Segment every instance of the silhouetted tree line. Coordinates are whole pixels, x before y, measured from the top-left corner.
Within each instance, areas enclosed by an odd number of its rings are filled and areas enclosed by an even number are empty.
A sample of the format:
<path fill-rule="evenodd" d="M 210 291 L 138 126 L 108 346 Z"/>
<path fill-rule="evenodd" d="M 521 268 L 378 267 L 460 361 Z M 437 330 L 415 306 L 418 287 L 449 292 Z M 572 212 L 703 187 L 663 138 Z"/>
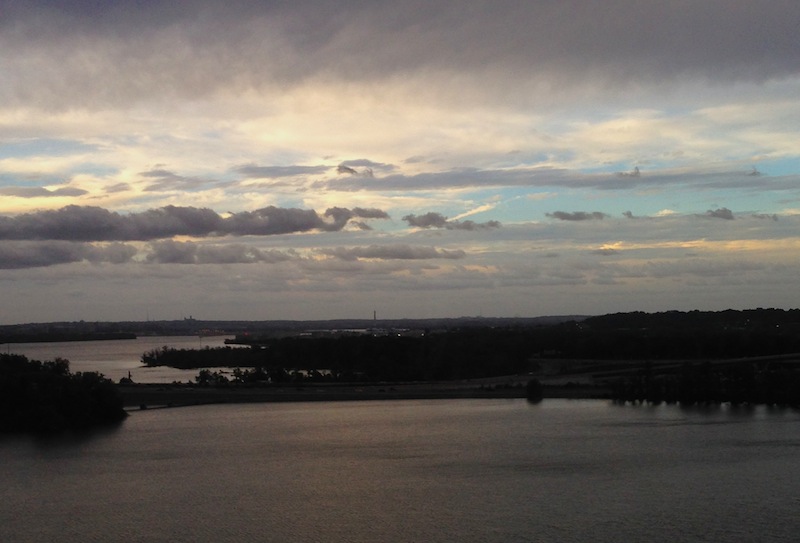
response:
<path fill-rule="evenodd" d="M 80 372 L 72 374 L 69 370 L 69 361 L 62 359 L 43 362 L 28 359 L 23 355 L 3 354 L 0 358 L 0 432 L 46 432 L 84 429 L 100 424 L 118 422 L 126 416 L 120 394 L 113 382 L 94 372 Z"/>
<path fill-rule="evenodd" d="M 267 339 L 251 348 L 160 349 L 143 354 L 142 361 L 149 365 L 166 365 L 180 368 L 243 367 L 256 368 L 252 371 L 240 372 L 234 379 L 246 382 L 268 381 L 273 382 L 288 382 L 293 380 L 370 381 L 408 381 L 474 378 L 520 373 L 529 369 L 530 346 L 525 334 L 517 330 L 472 329 L 467 331 L 454 331 L 420 337 L 374 336 L 368 335 L 308 338 L 290 337 Z M 289 370 L 299 368 L 307 371 L 301 374 L 291 374 Z M 214 381 L 213 372 L 203 376 L 204 380 Z"/>
<path fill-rule="evenodd" d="M 619 359 L 671 359 L 734 358 L 773 355 L 800 352 L 800 310 L 756 309 L 740 311 L 703 312 L 699 311 L 682 312 L 674 311 L 648 314 L 640 312 L 609 314 L 563 325 L 557 334 L 563 337 L 554 339 L 561 356 L 571 358 Z"/>
<path fill-rule="evenodd" d="M 551 325 L 463 328 L 419 335 L 350 335 L 307 337 L 265 337 L 252 339 L 252 348 L 158 349 L 142 355 L 146 365 L 166 365 L 185 369 L 223 367 L 257 368 L 258 372 L 234 378 L 239 382 L 277 382 L 301 379 L 390 381 L 441 380 L 477 378 L 520 373 L 536 369 L 537 359 L 642 360 L 680 360 L 721 359 L 773 355 L 800 352 L 800 310 L 765 310 L 709 312 L 622 313 Z M 286 376 L 292 368 L 308 370 L 328 370 L 331 374 Z"/>
<path fill-rule="evenodd" d="M 755 405 L 760 404 L 786 406 L 800 406 L 800 372 L 796 368 L 782 363 L 742 361 L 727 363 L 716 363 L 708 361 L 700 363 L 686 362 L 672 371 L 655 373 L 648 364 L 637 373 L 614 382 L 612 398 L 621 401 L 659 403 L 679 403 L 683 405 L 729 403 L 734 405 L 745 404 Z"/>
<path fill-rule="evenodd" d="M 178 349 L 165 346 L 145 352 L 141 357 L 142 363 L 147 366 L 168 366 L 181 369 L 190 369 L 216 367 L 254 367 L 263 365 L 265 361 L 264 353 L 257 349 L 230 347 L 205 347 L 201 349 Z"/>

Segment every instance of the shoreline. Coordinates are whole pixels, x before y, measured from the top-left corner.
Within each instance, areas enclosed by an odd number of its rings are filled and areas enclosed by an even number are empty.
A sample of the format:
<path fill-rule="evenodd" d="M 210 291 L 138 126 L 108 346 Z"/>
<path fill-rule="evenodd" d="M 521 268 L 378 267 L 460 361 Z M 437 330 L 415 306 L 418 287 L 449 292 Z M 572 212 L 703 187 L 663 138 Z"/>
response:
<path fill-rule="evenodd" d="M 317 386 L 310 385 L 298 386 L 240 387 L 213 387 L 140 384 L 117 385 L 127 411 L 153 408 L 176 407 L 225 403 L 261 403 L 339 401 L 412 400 L 441 399 L 526 399 L 526 390 L 524 386 L 502 386 L 490 387 L 467 383 L 406 383 L 400 384 L 352 384 Z M 544 385 L 544 398 L 597 399 L 609 399 L 609 389 L 587 386 L 570 386 Z"/>

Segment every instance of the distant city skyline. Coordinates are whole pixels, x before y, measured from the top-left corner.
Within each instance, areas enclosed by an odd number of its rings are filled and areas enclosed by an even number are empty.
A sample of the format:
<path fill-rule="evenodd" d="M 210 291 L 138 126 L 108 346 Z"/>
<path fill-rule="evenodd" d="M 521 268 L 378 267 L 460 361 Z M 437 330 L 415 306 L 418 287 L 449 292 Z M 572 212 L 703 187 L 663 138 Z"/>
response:
<path fill-rule="evenodd" d="M 538 2 L 438 1 L 154 2 L 88 3 L 68 0 L 0 2 L 0 324 L 63 321 L 172 320 L 191 315 L 200 320 L 300 320 L 398 318 L 594 315 L 625 311 L 707 310 L 800 307 L 800 40 L 800 4 L 792 0 L 672 2 L 622 0 Z"/>

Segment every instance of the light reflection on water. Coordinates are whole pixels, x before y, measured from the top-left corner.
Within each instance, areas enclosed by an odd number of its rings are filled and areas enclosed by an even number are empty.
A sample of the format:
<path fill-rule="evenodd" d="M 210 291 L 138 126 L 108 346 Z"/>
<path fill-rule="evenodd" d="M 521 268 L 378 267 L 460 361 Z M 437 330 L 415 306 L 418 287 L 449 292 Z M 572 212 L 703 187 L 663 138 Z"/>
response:
<path fill-rule="evenodd" d="M 166 346 L 181 349 L 190 349 L 222 347 L 229 336 L 202 337 L 198 336 L 144 336 L 129 340 L 107 340 L 99 341 L 26 343 L 2 345 L 4 352 L 24 355 L 33 360 L 45 361 L 60 357 L 70 361 L 70 370 L 74 372 L 99 372 L 116 382 L 130 373 L 134 381 L 141 383 L 167 383 L 193 381 L 199 370 L 183 370 L 165 367 L 149 368 L 141 365 L 141 355 L 148 351 Z"/>
<path fill-rule="evenodd" d="M 0 541 L 184 541 L 368 542 L 452 541 L 792 541 L 796 535 L 799 412 L 787 410 L 682 409 L 668 406 L 648 407 L 619 406 L 599 401 L 546 400 L 537 406 L 518 400 L 433 400 L 207 406 L 135 412 L 118 430 L 68 442 L 7 439 L 0 441 L 0 468 L 4 483 L 0 491 Z"/>

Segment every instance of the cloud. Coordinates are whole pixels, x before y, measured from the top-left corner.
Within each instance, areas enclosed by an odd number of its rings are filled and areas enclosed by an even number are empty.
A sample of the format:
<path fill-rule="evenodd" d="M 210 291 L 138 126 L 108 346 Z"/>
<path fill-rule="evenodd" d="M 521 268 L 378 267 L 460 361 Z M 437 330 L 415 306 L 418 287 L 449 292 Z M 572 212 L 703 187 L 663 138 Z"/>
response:
<path fill-rule="evenodd" d="M 151 243 L 151 251 L 147 256 L 147 261 L 152 262 L 170 264 L 191 264 L 196 262 L 197 248 L 196 244 L 188 242 L 176 242 L 169 240 Z"/>
<path fill-rule="evenodd" d="M 22 198 L 57 197 L 74 197 L 88 194 L 88 191 L 82 189 L 71 187 L 64 187 L 52 190 L 42 187 L 0 187 L 0 195 Z"/>
<path fill-rule="evenodd" d="M 448 250 L 431 247 L 415 247 L 407 245 L 384 246 L 372 245 L 367 247 L 344 248 L 340 247 L 322 251 L 322 253 L 347 261 L 363 259 L 400 260 L 452 259 L 463 259 L 467 254 L 462 250 Z"/>
<path fill-rule="evenodd" d="M 752 215 L 754 218 L 761 219 L 766 219 L 771 220 L 777 222 L 778 220 L 778 215 L 776 214 L 754 214 Z"/>
<path fill-rule="evenodd" d="M 489 95 L 512 74 L 523 79 L 516 91 L 522 96 L 539 81 L 561 89 L 591 79 L 612 90 L 634 85 L 657 84 L 678 78 L 760 82 L 795 75 L 800 69 L 800 46 L 795 38 L 800 9 L 795 1 L 740 2 L 731 10 L 729 0 L 672 3 L 629 0 L 542 2 L 490 3 L 484 0 L 455 0 L 421 4 L 415 1 L 257 2 L 236 1 L 148 3 L 145 10 L 126 3 L 13 3 L 4 8 L 0 48 L 17 53 L 3 62 L 5 79 L 16 84 L 2 86 L 0 100 L 23 99 L 44 105 L 134 103 L 156 95 L 207 97 L 231 86 L 244 90 L 274 85 L 287 86 L 322 77 L 344 81 L 406 79 L 411 74 L 432 74 L 451 78 L 455 86 L 483 82 L 482 90 Z"/>
<path fill-rule="evenodd" d="M 734 216 L 731 210 L 723 207 L 715 210 L 708 210 L 704 216 L 711 218 L 716 218 L 728 220 L 733 220 Z"/>
<path fill-rule="evenodd" d="M 358 175 L 358 171 L 353 168 L 340 164 L 337 168 L 337 173 L 342 174 L 354 175 Z"/>
<path fill-rule="evenodd" d="M 578 221 L 597 220 L 601 220 L 609 216 L 604 213 L 595 211 L 596 212 L 582 212 L 584 211 L 572 212 L 557 211 L 555 212 L 546 214 L 547 217 L 553 218 L 564 221 Z"/>
<path fill-rule="evenodd" d="M 711 189 L 728 188 L 776 191 L 794 190 L 797 176 L 775 177 L 761 177 L 743 176 L 740 171 L 706 167 L 695 171 L 675 170 L 652 171 L 646 175 L 616 175 L 605 173 L 586 173 L 576 170 L 538 166 L 523 166 L 506 169 L 456 168 L 443 171 L 431 171 L 412 175 L 396 173 L 383 176 L 365 175 L 350 167 L 339 165 L 338 172 L 347 176 L 334 179 L 318 180 L 312 187 L 316 189 L 358 191 L 364 190 L 373 191 L 418 191 L 462 188 L 517 187 L 544 188 L 563 187 L 577 189 L 615 190 L 626 191 L 633 188 L 644 187 L 662 190 L 668 186 L 688 186 L 696 189 L 707 188 Z M 532 199 L 551 197 L 552 193 L 530 195 Z"/>
<path fill-rule="evenodd" d="M 446 225 L 446 229 L 461 230 L 479 230 L 499 228 L 501 227 L 501 223 L 496 220 L 492 220 L 481 223 L 478 223 L 471 220 L 459 221 L 451 220 Z"/>
<path fill-rule="evenodd" d="M 331 169 L 327 166 L 320 165 L 314 166 L 268 166 L 246 165 L 235 168 L 236 172 L 241 174 L 247 178 L 279 178 L 321 174 Z"/>
<path fill-rule="evenodd" d="M 351 166 L 366 164 L 376 164 L 366 160 L 358 160 L 354 161 L 350 161 L 337 165 L 337 174 L 346 175 L 370 179 L 374 178 L 374 173 L 373 168 L 369 167 L 363 169 L 360 171 Z"/>
<path fill-rule="evenodd" d="M 641 172 L 638 166 L 631 171 L 629 172 L 619 172 L 616 174 L 620 177 L 634 177 L 636 178 L 641 177 Z"/>
<path fill-rule="evenodd" d="M 368 159 L 356 159 L 354 160 L 347 160 L 342 162 L 339 166 L 348 169 L 353 169 L 357 167 L 363 167 L 372 171 L 376 170 L 385 172 L 394 170 L 397 168 L 392 164 L 382 163 L 373 161 Z"/>
<path fill-rule="evenodd" d="M 386 219 L 389 215 L 378 209 L 354 208 L 329 208 L 321 217 L 316 211 L 291 208 L 280 208 L 272 206 L 248 212 L 233 213 L 224 218 L 212 210 L 203 208 L 170 206 L 124 215 L 97 207 L 69 206 L 60 209 L 35 212 L 9 217 L 0 215 L 0 239 L 17 240 L 125 241 L 163 239 L 181 235 L 197 237 L 258 235 L 262 236 L 313 231 L 340 231 L 354 218 L 367 219 Z"/>
<path fill-rule="evenodd" d="M 672 308 L 677 304 L 742 304 L 744 290 L 757 304 L 797 304 L 791 286 L 797 270 L 799 216 L 789 215 L 800 199 L 796 136 L 799 119 L 800 47 L 796 32 L 800 3 L 717 0 L 666 2 L 569 0 L 529 2 L 376 0 L 266 2 L 191 0 L 176 2 L 1 1 L 0 54 L 0 237 L 6 267 L 38 266 L 34 271 L 4 271 L 4 296 L 16 319 L 75 317 L 67 291 L 85 291 L 87 319 L 144 313 L 143 305 L 154 303 L 173 311 L 182 304 L 195 304 L 209 315 L 302 317 L 354 315 L 381 300 L 409 317 L 423 311 L 471 314 L 487 308 L 503 314 Z M 730 273 L 725 282 L 696 287 L 700 274 L 680 274 L 681 267 L 701 258 Z M 765 266 L 762 275 L 747 275 L 724 261 L 736 254 Z M 644 280 L 650 263 L 664 266 L 664 281 Z M 619 290 L 591 289 L 608 275 L 619 281 Z M 600 257 L 593 250 L 619 248 L 625 257 Z M 726 219 L 721 203 L 740 210 L 732 221 Z M 420 239 L 434 239 L 437 247 L 416 247 Z"/>
<path fill-rule="evenodd" d="M 242 244 L 214 245 L 202 245 L 192 242 L 178 242 L 170 240 L 151 242 L 150 251 L 146 256 L 146 262 L 164 264 L 233 264 L 276 263 L 296 259 L 296 255 L 275 250 L 264 251 L 254 247 Z"/>
<path fill-rule="evenodd" d="M 229 244 L 227 245 L 203 245 L 198 247 L 197 254 L 197 262 L 201 264 L 223 264 L 246 263 L 274 263 L 283 262 L 300 258 L 292 252 L 286 252 L 275 250 L 264 250 L 241 244 Z"/>
<path fill-rule="evenodd" d="M 413 175 L 393 174 L 377 178 L 378 182 L 373 181 L 370 176 L 365 177 L 349 166 L 340 165 L 339 172 L 352 175 L 349 179 L 332 182 L 322 182 L 321 186 L 346 190 L 426 190 L 463 187 L 488 186 L 549 186 L 562 183 L 566 172 L 560 170 L 537 168 L 524 168 L 512 170 L 484 170 L 476 168 L 461 168 L 438 172 L 427 172 Z"/>
<path fill-rule="evenodd" d="M 464 221 L 454 220 L 449 220 L 444 216 L 439 213 L 433 212 L 429 212 L 423 215 L 408 214 L 401 219 L 406 221 L 409 226 L 419 228 L 442 228 L 450 230 L 476 230 L 498 228 L 501 226 L 500 221 L 492 220 L 483 223 L 479 223 L 469 220 Z"/>
<path fill-rule="evenodd" d="M 114 243 L 107 245 L 99 245 L 61 241 L 48 241 L 39 242 L 25 242 L 8 241 L 0 242 L 0 269 L 20 269 L 52 266 L 56 265 L 86 261 L 94 263 L 105 263 L 120 264 L 128 262 L 136 255 L 136 249 L 132 246 L 119 243 Z"/>
<path fill-rule="evenodd" d="M 371 219 L 375 218 L 382 219 L 388 218 L 388 214 L 380 210 L 359 208 L 350 209 L 336 207 L 327 209 L 322 217 L 315 210 L 305 210 L 293 208 L 281 208 L 270 206 L 255 211 L 235 213 L 224 219 L 218 234 L 237 235 L 272 235 L 311 231 L 316 230 L 333 232 L 342 230 L 353 218 Z"/>
<path fill-rule="evenodd" d="M 442 228 L 446 226 L 447 222 L 447 218 L 439 213 L 431 212 L 426 213 L 426 214 L 418 216 L 414 214 L 410 214 L 403 217 L 402 220 L 406 221 L 411 227 L 426 228 Z"/>
<path fill-rule="evenodd" d="M 384 211 L 379 209 L 373 208 L 368 208 L 354 207 L 352 211 L 353 216 L 366 219 L 390 219 L 389 215 Z"/>
<path fill-rule="evenodd" d="M 106 193 L 110 194 L 128 191 L 132 188 L 130 184 L 122 182 L 120 183 L 116 183 L 112 185 L 105 188 Z"/>
<path fill-rule="evenodd" d="M 201 189 L 219 185 L 219 181 L 210 180 L 194 177 L 181 176 L 170 171 L 161 169 L 157 169 L 139 173 L 142 177 L 156 180 L 143 189 L 148 192 L 173 191 L 196 191 Z"/>

